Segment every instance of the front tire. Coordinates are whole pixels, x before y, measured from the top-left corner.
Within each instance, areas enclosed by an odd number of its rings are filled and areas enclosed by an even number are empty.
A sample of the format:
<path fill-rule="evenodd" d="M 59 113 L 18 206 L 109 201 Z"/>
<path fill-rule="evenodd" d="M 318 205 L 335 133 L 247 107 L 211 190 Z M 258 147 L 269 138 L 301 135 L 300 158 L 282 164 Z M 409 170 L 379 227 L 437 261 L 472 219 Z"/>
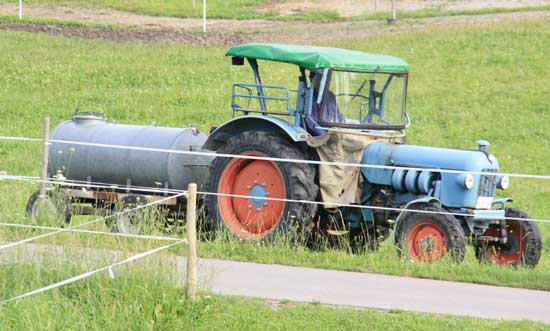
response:
<path fill-rule="evenodd" d="M 214 231 L 221 227 L 240 239 L 253 240 L 272 239 L 279 234 L 287 235 L 292 232 L 300 238 L 306 238 L 313 225 L 313 218 L 317 209 L 317 204 L 289 201 L 283 201 L 283 199 L 315 202 L 319 193 L 319 188 L 315 181 L 317 168 L 312 164 L 224 157 L 219 156 L 210 165 L 210 175 L 206 184 L 206 191 L 214 193 L 205 196 L 205 205 L 208 217 L 207 230 Z M 229 139 L 223 147 L 218 150 L 219 154 L 239 155 L 306 160 L 308 154 L 295 143 L 271 133 L 248 131 Z M 254 196 L 254 198 L 246 198 L 242 196 Z"/>
<path fill-rule="evenodd" d="M 465 254 L 465 235 L 458 220 L 451 215 L 438 214 L 445 211 L 440 208 L 427 206 L 423 208 L 418 208 L 430 213 L 404 211 L 404 214 L 399 221 L 395 229 L 396 243 L 399 255 L 413 262 L 434 262 L 441 259 L 449 254 L 453 261 L 459 263 L 463 261 Z"/>
<path fill-rule="evenodd" d="M 507 243 L 481 241 L 476 244 L 476 257 L 481 261 L 488 262 L 503 266 L 516 266 L 521 265 L 529 267 L 535 267 L 540 259 L 542 248 L 542 240 L 540 232 L 537 225 L 531 221 L 526 220 L 531 218 L 525 213 L 519 210 L 512 208 L 505 209 L 505 217 L 514 218 L 514 220 L 506 220 L 506 231 L 508 239 Z M 501 230 L 500 225 L 495 224 L 491 224 L 483 236 L 501 238 Z M 515 220 L 516 219 L 526 219 L 524 220 Z"/>

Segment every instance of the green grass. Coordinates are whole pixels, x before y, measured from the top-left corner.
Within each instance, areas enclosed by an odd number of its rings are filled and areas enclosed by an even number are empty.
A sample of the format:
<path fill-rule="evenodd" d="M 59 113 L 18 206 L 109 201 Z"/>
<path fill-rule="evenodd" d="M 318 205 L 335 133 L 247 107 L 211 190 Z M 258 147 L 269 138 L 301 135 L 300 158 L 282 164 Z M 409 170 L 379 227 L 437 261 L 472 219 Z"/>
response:
<path fill-rule="evenodd" d="M 366 37 L 362 39 L 333 42 L 329 45 L 404 57 L 412 68 L 407 106 L 414 122 L 408 133 L 408 144 L 462 148 L 475 148 L 475 140 L 483 138 L 491 141 L 490 151 L 498 156 L 503 172 L 548 174 L 550 106 L 548 91 L 550 84 L 550 65 L 546 55 L 550 53 L 550 21 L 533 20 L 516 23 L 488 24 L 473 27 L 437 28 L 418 32 Z M 158 125 L 184 127 L 195 124 L 204 131 L 230 118 L 230 85 L 236 81 L 252 82 L 248 68 L 230 66 L 223 49 L 134 43 L 123 44 L 0 31 L 0 96 L 0 135 L 40 136 L 43 115 L 51 115 L 53 126 L 70 117 L 79 101 L 84 111 L 103 111 L 120 123 L 148 124 L 155 120 Z M 201 243 L 200 255 L 261 262 L 311 266 L 345 270 L 355 270 L 550 290 L 550 226 L 540 223 L 544 244 L 541 264 L 534 270 L 502 268 L 478 264 L 470 250 L 463 264 L 414 265 L 400 261 L 389 241 L 378 253 L 351 255 L 341 251 L 312 252 L 301 248 L 296 249 L 286 246 L 268 247 L 236 242 Z M 0 141 L 0 169 L 18 175 L 39 175 L 41 144 Z M 513 179 L 509 194 L 515 198 L 514 206 L 523 209 L 536 218 L 550 218 L 547 207 L 550 196 L 550 181 Z M 26 222 L 23 216 L 26 200 L 37 185 L 0 181 L 0 206 L 3 221 Z M 295 87 L 297 74 L 296 68 L 288 65 L 261 63 L 265 84 L 281 84 Z M 4 228 L 0 238 L 12 240 L 32 234 L 24 231 L 17 236 Z M 98 239 L 91 244 L 108 246 L 111 241 Z M 50 241 L 63 244 L 63 236 Z"/>
<path fill-rule="evenodd" d="M 273 302 L 235 297 L 225 297 L 202 293 L 194 304 L 186 300 L 184 290 L 174 288 L 175 280 L 166 272 L 151 274 L 149 264 L 154 257 L 115 270 L 115 279 L 111 279 L 104 273 L 31 297 L 0 306 L 0 317 L 3 330 L 227 330 L 439 330 L 447 329 L 462 330 L 545 330 L 547 325 L 529 322 L 508 322 L 412 313 L 397 310 L 378 311 L 325 307 L 316 302 L 309 304 L 296 304 L 286 300 Z M 82 272 L 82 265 L 53 265 L 46 269 L 43 265 L 29 264 L 29 265 L 4 267 L 0 269 L 0 301 L 29 290 L 69 277 Z M 163 271 L 176 266 L 165 265 Z"/>
<path fill-rule="evenodd" d="M 93 23 L 70 20 L 51 19 L 45 18 L 38 18 L 24 17 L 20 20 L 18 16 L 10 15 L 0 15 L 0 23 L 7 23 L 30 24 L 43 24 L 61 26 L 88 27 L 86 28 L 116 28 L 118 25 L 99 23 Z"/>

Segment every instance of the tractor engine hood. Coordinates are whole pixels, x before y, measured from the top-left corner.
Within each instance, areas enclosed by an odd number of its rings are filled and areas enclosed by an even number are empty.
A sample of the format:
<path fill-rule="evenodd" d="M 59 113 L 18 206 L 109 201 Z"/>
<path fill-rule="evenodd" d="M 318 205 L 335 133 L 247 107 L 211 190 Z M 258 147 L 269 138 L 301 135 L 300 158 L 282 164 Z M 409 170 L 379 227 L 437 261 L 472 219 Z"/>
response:
<path fill-rule="evenodd" d="M 496 176 L 485 176 L 473 173 L 474 183 L 470 189 L 466 188 L 464 183 L 467 175 L 462 173 L 455 173 L 439 172 L 435 169 L 481 172 L 498 172 L 499 168 L 498 162 L 495 157 L 482 150 L 465 150 L 389 144 L 384 142 L 379 142 L 368 145 L 363 154 L 362 163 L 366 164 L 416 168 L 426 168 L 425 171 L 393 169 L 362 168 L 363 175 L 370 183 L 391 186 L 398 191 L 424 195 L 431 195 L 441 200 L 446 207 L 467 208 L 479 208 L 478 196 L 493 198 L 496 189 L 497 181 Z M 491 206 L 484 205 L 483 209 L 487 209 Z"/>

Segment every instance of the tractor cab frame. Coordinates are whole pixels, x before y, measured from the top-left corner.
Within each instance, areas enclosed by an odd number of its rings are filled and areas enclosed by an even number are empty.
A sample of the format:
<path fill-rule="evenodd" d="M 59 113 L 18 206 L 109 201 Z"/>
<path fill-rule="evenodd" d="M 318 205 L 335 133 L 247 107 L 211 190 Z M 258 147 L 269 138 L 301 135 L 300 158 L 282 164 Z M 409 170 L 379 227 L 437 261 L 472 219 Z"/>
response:
<path fill-rule="evenodd" d="M 336 63 L 329 63 L 332 67 L 318 67 L 319 63 L 314 64 L 303 60 L 296 61 L 300 72 L 297 90 L 292 90 L 284 86 L 263 85 L 257 59 L 277 61 L 275 55 L 260 57 L 247 57 L 247 52 L 252 52 L 257 45 L 245 45 L 229 50 L 228 55 L 232 56 L 232 65 L 244 65 L 246 60 L 252 69 L 255 83 L 234 83 L 232 89 L 232 102 L 233 118 L 243 115 L 260 114 L 264 116 L 289 116 L 288 122 L 308 131 L 308 119 L 314 118 L 311 124 L 316 126 L 309 131 L 321 132 L 333 127 L 366 130 L 388 130 L 401 131 L 410 125 L 410 118 L 406 111 L 406 100 L 408 77 L 408 65 L 398 58 L 382 55 L 376 55 L 376 63 L 386 62 L 394 65 L 360 65 L 338 68 Z M 326 113 L 331 101 L 336 102 L 336 107 L 344 108 L 340 120 L 321 116 L 315 116 L 314 111 L 318 111 L 321 115 Z M 316 52 L 316 48 L 303 46 L 275 45 L 279 48 L 284 48 L 285 52 L 299 53 Z M 268 102 L 284 102 L 284 111 L 274 111 L 268 108 Z M 346 54 L 341 54 L 343 50 L 326 48 L 340 57 L 348 57 L 361 52 L 345 51 Z M 392 108 L 388 107 L 389 91 L 400 91 L 393 97 Z M 388 108 L 392 111 L 392 123 L 385 118 L 389 112 Z M 295 108 L 291 105 L 292 93 L 296 94 Z M 271 96 L 269 92 L 279 92 L 283 95 Z M 255 101 L 257 108 L 250 107 L 251 101 Z M 247 105 L 242 105 L 243 100 Z"/>

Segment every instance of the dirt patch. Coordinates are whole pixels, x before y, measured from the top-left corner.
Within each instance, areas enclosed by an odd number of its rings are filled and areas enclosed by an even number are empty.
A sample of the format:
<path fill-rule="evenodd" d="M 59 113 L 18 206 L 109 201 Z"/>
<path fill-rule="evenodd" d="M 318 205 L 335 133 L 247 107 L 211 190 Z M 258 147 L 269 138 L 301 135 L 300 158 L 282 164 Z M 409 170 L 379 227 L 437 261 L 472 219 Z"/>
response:
<path fill-rule="evenodd" d="M 272 32 L 268 31 L 243 34 L 244 33 L 227 32 L 223 33 L 217 32 L 206 33 L 168 29 L 135 29 L 113 28 L 94 28 L 71 26 L 40 24 L 12 23 L 0 23 L 0 29 L 43 33 L 88 39 L 101 39 L 118 42 L 138 41 L 148 43 L 171 43 L 219 47 L 250 42 L 271 42 L 309 44 L 321 44 L 336 40 L 359 38 L 369 35 L 380 35 L 392 33 L 406 33 L 441 26 L 457 26 L 477 24 L 494 23 L 505 21 L 518 21 L 535 18 L 550 18 L 550 11 L 536 12 L 508 13 L 484 15 L 443 17 L 412 20 L 401 20 L 398 25 L 389 25 L 380 22 L 334 23 L 311 23 L 306 30 L 292 23 L 287 23 L 286 30 Z M 297 29 L 301 33 L 296 33 Z"/>
<path fill-rule="evenodd" d="M 67 37 L 73 37 L 87 39 L 102 39 L 117 42 L 123 42 L 138 41 L 148 43 L 176 43 L 198 45 L 206 45 L 213 46 L 233 44 L 243 42 L 238 34 L 227 34 L 211 33 L 207 34 L 192 32 L 171 30 L 133 29 L 103 28 L 93 28 L 73 26 L 66 26 L 43 24 L 9 23 L 0 23 L 0 29 L 6 30 L 32 32 L 45 33 L 53 35 L 61 35 Z"/>
<path fill-rule="evenodd" d="M 334 11 L 338 13 L 341 17 L 352 17 L 380 12 L 387 12 L 391 10 L 391 0 L 311 0 L 299 1 L 296 0 L 292 1 L 273 1 L 261 7 L 259 11 L 274 11 L 284 15 L 298 15 L 311 10 Z M 437 8 L 443 10 L 469 10 L 491 8 L 516 8 L 528 6 L 550 5 L 550 0 L 490 0 L 486 1 L 474 0 L 395 0 L 396 10 L 412 11 Z"/>

